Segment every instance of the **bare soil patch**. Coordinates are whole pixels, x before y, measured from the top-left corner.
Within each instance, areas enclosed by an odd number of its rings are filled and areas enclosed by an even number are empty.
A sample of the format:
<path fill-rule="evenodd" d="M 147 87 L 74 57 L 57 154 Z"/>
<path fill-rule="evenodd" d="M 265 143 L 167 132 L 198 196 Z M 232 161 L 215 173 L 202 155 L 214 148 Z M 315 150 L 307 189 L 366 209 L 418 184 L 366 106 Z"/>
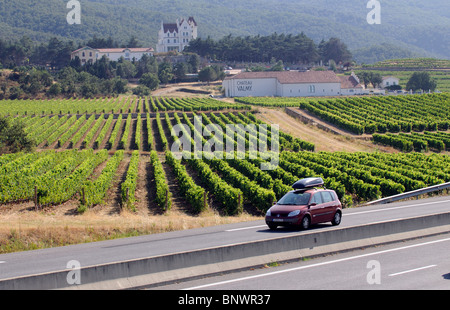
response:
<path fill-rule="evenodd" d="M 280 131 L 288 133 L 303 140 L 314 143 L 316 147 L 316 151 L 328 151 L 333 152 L 337 151 L 356 152 L 372 152 L 376 151 L 391 152 L 399 152 L 392 148 L 375 145 L 369 140 L 361 139 L 359 137 L 343 132 L 339 135 L 323 130 L 311 124 L 306 124 L 299 120 L 289 115 L 282 108 L 268 108 L 258 107 L 256 110 L 255 116 L 262 121 L 271 124 L 278 124 L 280 127 Z M 315 121 L 321 122 L 320 118 Z M 322 125 L 326 125 L 323 121 Z"/>

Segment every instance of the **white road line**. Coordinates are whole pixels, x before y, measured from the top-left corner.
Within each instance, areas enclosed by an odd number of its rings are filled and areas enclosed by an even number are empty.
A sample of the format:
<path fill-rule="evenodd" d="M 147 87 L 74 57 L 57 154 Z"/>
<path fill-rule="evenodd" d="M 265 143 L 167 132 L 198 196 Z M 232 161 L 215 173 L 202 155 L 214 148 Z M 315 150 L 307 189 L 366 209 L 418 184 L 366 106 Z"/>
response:
<path fill-rule="evenodd" d="M 445 239 L 437 240 L 419 244 L 416 244 L 408 246 L 370 253 L 349 257 L 336 260 L 319 263 L 315 264 L 288 269 L 276 271 L 258 275 L 251 276 L 235 279 L 213 283 L 198 286 L 184 289 L 182 290 L 190 290 L 203 289 L 207 287 L 215 286 L 237 282 L 274 275 L 306 269 L 316 267 L 347 261 L 366 257 L 388 253 L 403 250 L 422 246 L 444 242 L 450 241 L 450 237 Z"/>
<path fill-rule="evenodd" d="M 447 200 L 443 201 L 433 202 L 417 204 L 402 206 L 389 208 L 385 208 L 374 210 L 365 211 L 350 213 L 345 213 L 344 216 L 348 216 L 364 214 L 371 213 L 380 212 L 384 212 L 388 211 L 401 209 L 415 207 L 419 207 L 427 205 L 441 203 L 450 202 L 450 200 Z"/>
<path fill-rule="evenodd" d="M 232 232 L 236 231 L 247 230 L 257 228 L 266 227 L 266 225 L 261 225 L 257 226 L 247 227 L 234 229 L 226 230 L 226 232 Z"/>
<path fill-rule="evenodd" d="M 392 274 L 389 274 L 390 278 L 391 277 L 404 274 L 412 272 L 426 269 L 435 267 L 438 265 L 429 265 L 431 266 L 427 266 L 418 268 L 405 271 Z"/>
<path fill-rule="evenodd" d="M 0 261 L 0 264 L 7 263 L 4 261 Z"/>

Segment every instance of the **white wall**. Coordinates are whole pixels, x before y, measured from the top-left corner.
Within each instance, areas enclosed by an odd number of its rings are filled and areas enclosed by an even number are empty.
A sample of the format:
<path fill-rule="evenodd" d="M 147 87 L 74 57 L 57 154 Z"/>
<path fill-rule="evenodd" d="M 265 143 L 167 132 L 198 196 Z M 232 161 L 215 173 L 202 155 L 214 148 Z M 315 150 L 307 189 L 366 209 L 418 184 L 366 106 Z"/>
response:
<path fill-rule="evenodd" d="M 225 95 L 228 97 L 245 97 L 249 96 L 256 97 L 273 96 L 277 96 L 277 85 L 278 81 L 274 78 L 267 78 L 265 79 L 229 79 L 223 81 L 223 86 L 225 90 Z"/>
<path fill-rule="evenodd" d="M 399 85 L 399 79 L 391 77 L 391 78 L 384 79 L 382 83 L 382 85 L 384 88 L 388 86 L 397 85 Z"/>
<path fill-rule="evenodd" d="M 336 96 L 340 95 L 341 89 L 341 83 L 303 83 L 301 84 L 282 84 L 281 93 L 278 93 L 278 96 L 285 97 L 293 97 L 326 96 Z"/>
<path fill-rule="evenodd" d="M 98 53 L 97 60 L 100 60 L 104 55 L 111 61 L 117 61 L 122 57 L 131 61 L 132 61 L 134 57 L 137 61 L 141 59 L 145 53 L 146 54 L 152 57 L 152 53 L 148 52 L 129 52 L 129 56 L 127 57 L 125 52 L 122 53 Z"/>

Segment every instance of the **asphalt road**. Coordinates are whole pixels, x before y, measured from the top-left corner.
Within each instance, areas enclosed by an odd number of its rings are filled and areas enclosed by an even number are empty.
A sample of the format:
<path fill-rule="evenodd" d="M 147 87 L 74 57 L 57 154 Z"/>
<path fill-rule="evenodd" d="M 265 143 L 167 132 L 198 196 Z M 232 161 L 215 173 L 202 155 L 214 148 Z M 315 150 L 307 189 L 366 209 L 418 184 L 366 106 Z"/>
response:
<path fill-rule="evenodd" d="M 180 284 L 160 287 L 153 289 L 176 290 L 223 290 L 227 294 L 231 291 L 268 291 L 264 294 L 270 294 L 270 291 L 289 290 L 450 290 L 450 234 L 437 236 L 372 248 L 318 258 L 296 263 L 291 263 L 274 267 L 258 269 L 186 282 Z"/>
<path fill-rule="evenodd" d="M 424 200 L 395 203 L 388 205 L 374 206 L 344 210 L 342 225 L 336 227 L 326 224 L 318 225 L 307 231 L 301 231 L 289 229 L 279 229 L 274 232 L 269 230 L 263 221 L 250 222 L 198 229 L 107 241 L 49 249 L 0 255 L 0 280 L 16 277 L 67 270 L 69 262 L 74 260 L 80 263 L 80 267 L 84 267 L 150 257 L 160 255 L 208 248 L 246 242 L 276 238 L 298 234 L 313 234 L 317 231 L 339 229 L 343 227 L 356 226 L 372 223 L 446 212 L 450 212 L 450 196 L 444 196 Z"/>

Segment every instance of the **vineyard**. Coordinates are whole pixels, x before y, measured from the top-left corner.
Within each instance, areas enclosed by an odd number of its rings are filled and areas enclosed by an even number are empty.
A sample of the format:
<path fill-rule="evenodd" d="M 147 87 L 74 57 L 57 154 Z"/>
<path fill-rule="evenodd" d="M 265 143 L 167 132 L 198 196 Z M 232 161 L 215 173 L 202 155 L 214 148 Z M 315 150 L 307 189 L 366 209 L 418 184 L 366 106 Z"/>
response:
<path fill-rule="evenodd" d="M 206 103 L 207 107 L 200 105 L 195 110 L 153 112 L 152 106 L 158 100 L 150 98 L 142 100 L 134 99 L 123 100 L 134 107 L 122 109 L 131 113 L 113 113 L 108 108 L 101 108 L 101 112 L 81 114 L 34 115 L 19 113 L 26 126 L 26 130 L 39 144 L 38 151 L 28 154 L 19 153 L 0 156 L 0 203 L 8 204 L 31 200 L 37 208 L 60 205 L 68 201 L 76 201 L 80 212 L 104 203 L 110 197 L 116 197 L 122 207 L 133 211 L 139 202 L 165 213 L 176 204 L 186 206 L 193 214 L 213 209 L 224 215 L 238 215 L 248 211 L 262 214 L 277 200 L 285 194 L 298 179 L 313 176 L 322 176 L 327 187 L 335 190 L 346 206 L 450 181 L 450 157 L 441 154 L 425 155 L 420 153 L 402 154 L 315 152 L 315 145 L 281 131 L 278 139 L 274 139 L 272 128 L 257 118 L 257 114 L 249 110 L 249 104 L 243 109 L 221 103 Z M 433 97 L 423 97 L 421 104 L 429 103 L 428 116 L 420 119 L 426 122 L 432 120 L 443 103 L 431 105 Z M 187 135 L 192 143 L 188 148 L 181 141 L 181 136 L 171 134 L 176 125 L 182 125 L 182 135 Z M 254 141 L 269 148 L 267 153 L 253 154 L 247 151 Z M 354 98 L 345 100 L 364 100 L 367 106 L 373 101 L 373 110 L 377 101 L 380 114 L 383 98 Z M 228 139 L 234 142 L 232 153 L 223 154 Z M 151 195 L 143 196 L 137 188 L 150 188 Z M 229 123 L 239 129 L 231 134 L 225 130 Z M 348 120 L 366 126 L 362 119 L 351 116 Z M 367 114 L 363 119 L 381 123 L 383 116 L 372 120 Z M 268 154 L 279 160 L 277 165 L 264 156 Z M 239 145 L 246 145 L 244 153 L 237 152 Z M 173 150 L 185 152 L 182 160 Z M 183 102 L 178 99 L 165 99 L 169 102 Z M 418 121 L 418 117 L 412 113 L 409 117 Z M 433 119 L 437 127 L 444 123 Z M 141 167 L 150 167 L 145 175 Z M 281 153 L 270 152 L 278 147 Z M 47 103 L 49 111 L 55 110 Z M 199 152 L 199 142 L 204 153 Z M 221 105 L 223 110 L 214 110 Z"/>
<path fill-rule="evenodd" d="M 298 107 L 311 113 L 326 121 L 331 123 L 356 135 L 382 133 L 438 131 L 448 131 L 450 126 L 450 94 L 437 94 L 376 97 L 354 97 L 326 99 L 273 98 L 245 98 L 235 99 L 240 103 L 256 105 L 289 107 Z"/>
<path fill-rule="evenodd" d="M 63 100 L 59 99 L 51 100 L 6 100 L 0 101 L 0 116 L 48 115 L 83 114 L 93 114 L 108 113 L 112 114 L 135 113 L 161 112 L 170 111 L 213 111 L 233 109 L 249 109 L 249 107 L 239 104 L 232 104 L 208 98 L 175 98 L 153 97 L 138 98 L 134 96 L 128 97 L 111 98 L 95 99 L 67 99 Z"/>
<path fill-rule="evenodd" d="M 374 134 L 373 137 L 374 142 L 379 144 L 388 145 L 398 149 L 404 152 L 409 152 L 413 151 L 422 152 L 427 152 L 431 150 L 437 152 L 450 151 L 450 133 L 444 132 L 429 132 L 425 131 L 424 133 L 414 133 L 408 134 L 404 133 L 396 134 Z"/>

